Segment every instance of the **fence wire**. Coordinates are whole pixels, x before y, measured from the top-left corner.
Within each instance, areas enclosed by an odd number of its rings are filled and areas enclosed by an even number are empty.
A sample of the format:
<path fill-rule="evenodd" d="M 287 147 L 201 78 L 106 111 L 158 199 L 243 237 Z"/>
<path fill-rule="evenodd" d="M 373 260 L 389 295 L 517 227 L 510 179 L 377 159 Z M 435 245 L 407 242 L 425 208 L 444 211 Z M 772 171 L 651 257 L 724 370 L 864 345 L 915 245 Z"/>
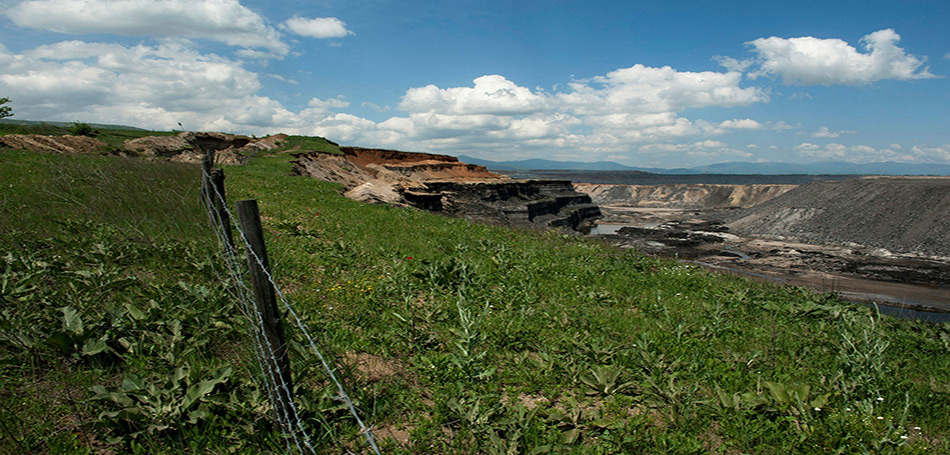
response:
<path fill-rule="evenodd" d="M 245 264 L 237 258 L 237 252 L 228 241 L 224 226 L 226 221 L 218 212 L 217 207 L 222 208 L 230 220 L 236 219 L 227 206 L 224 196 L 212 182 L 211 176 L 203 166 L 203 177 L 208 191 L 202 195 L 208 211 L 209 219 L 222 250 L 227 273 L 232 286 L 232 296 L 241 303 L 241 309 L 248 321 L 259 367 L 263 377 L 263 383 L 273 398 L 282 391 L 289 397 L 293 397 L 291 388 L 276 369 L 277 361 L 270 353 L 275 352 L 275 348 L 264 334 L 264 320 L 254 304 L 253 292 L 246 284 L 244 278 Z M 360 428 L 362 434 L 375 454 L 380 454 L 371 429 L 360 417 L 358 411 L 301 318 L 285 296 L 261 258 L 253 250 L 246 234 L 238 223 L 233 223 L 241 243 L 249 258 L 257 263 L 274 289 L 281 304 L 305 338 L 327 375 L 337 388 L 338 399 L 344 402 Z M 289 410 L 274 403 L 275 413 L 282 428 L 291 429 L 289 437 L 284 439 L 289 452 L 295 447 L 301 453 L 315 453 L 310 437 L 300 418 L 296 404 L 291 398 Z"/>
<path fill-rule="evenodd" d="M 281 391 L 292 397 L 291 388 L 275 368 L 275 363 L 266 357 L 275 351 L 268 338 L 264 334 L 264 322 L 254 304 L 253 291 L 246 285 L 242 271 L 242 263 L 238 258 L 236 252 L 229 243 L 224 232 L 222 219 L 210 204 L 208 213 L 218 241 L 222 248 L 225 266 L 231 284 L 232 296 L 241 304 L 240 309 L 248 322 L 253 345 L 257 354 L 255 357 L 263 377 L 262 384 L 272 397 Z M 289 453 L 293 451 L 291 441 L 300 453 L 313 453 L 309 436 L 302 426 L 295 404 L 291 401 L 291 408 L 287 409 L 274 403 L 274 412 L 281 428 L 292 430 L 288 438 L 284 438 Z M 310 451 L 304 452 L 300 439 Z M 298 428 L 294 429 L 294 421 Z"/>

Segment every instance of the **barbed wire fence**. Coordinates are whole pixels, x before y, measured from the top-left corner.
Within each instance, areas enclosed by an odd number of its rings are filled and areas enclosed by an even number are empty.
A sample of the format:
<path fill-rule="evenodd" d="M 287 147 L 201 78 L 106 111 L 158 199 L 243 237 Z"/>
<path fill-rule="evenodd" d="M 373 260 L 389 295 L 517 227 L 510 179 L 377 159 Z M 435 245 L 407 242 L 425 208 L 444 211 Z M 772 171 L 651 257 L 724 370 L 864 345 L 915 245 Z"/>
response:
<path fill-rule="evenodd" d="M 261 373 L 260 383 L 268 392 L 276 422 L 281 429 L 288 453 L 315 454 L 311 432 L 306 428 L 294 399 L 294 389 L 288 355 L 288 347 L 283 329 L 281 313 L 290 318 L 319 362 L 327 376 L 337 389 L 336 399 L 344 403 L 355 420 L 373 453 L 380 454 L 371 428 L 365 423 L 302 319 L 282 291 L 270 271 L 257 204 L 256 200 L 237 201 L 237 217 L 228 209 L 224 186 L 224 170 L 212 169 L 214 162 L 214 149 L 207 149 L 202 164 L 201 198 L 207 210 L 210 222 L 221 250 L 226 276 L 231 285 L 229 293 L 236 300 L 248 324 L 257 363 Z M 246 255 L 246 262 L 239 259 L 239 249 L 243 249 Z M 251 286 L 247 285 L 245 276 L 250 276 Z M 238 220 L 232 227 L 231 220 Z"/>

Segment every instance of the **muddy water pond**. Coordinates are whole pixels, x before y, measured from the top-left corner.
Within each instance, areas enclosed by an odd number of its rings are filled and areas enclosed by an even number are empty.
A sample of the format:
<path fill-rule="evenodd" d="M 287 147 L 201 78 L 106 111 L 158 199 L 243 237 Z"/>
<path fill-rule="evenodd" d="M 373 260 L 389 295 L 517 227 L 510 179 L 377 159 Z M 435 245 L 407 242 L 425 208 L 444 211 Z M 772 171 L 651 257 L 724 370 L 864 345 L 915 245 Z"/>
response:
<path fill-rule="evenodd" d="M 901 319 L 908 319 L 939 323 L 950 322 L 950 313 L 922 311 L 915 310 L 911 308 L 905 308 L 882 305 L 877 305 L 879 312 L 885 315 Z M 857 302 L 871 307 L 875 306 L 874 304 L 863 302 Z"/>
<path fill-rule="evenodd" d="M 592 236 L 601 235 L 609 235 L 616 234 L 618 230 L 624 227 L 629 227 L 634 225 L 624 224 L 595 224 L 586 235 Z M 645 227 L 643 226 L 634 226 L 637 227 Z"/>

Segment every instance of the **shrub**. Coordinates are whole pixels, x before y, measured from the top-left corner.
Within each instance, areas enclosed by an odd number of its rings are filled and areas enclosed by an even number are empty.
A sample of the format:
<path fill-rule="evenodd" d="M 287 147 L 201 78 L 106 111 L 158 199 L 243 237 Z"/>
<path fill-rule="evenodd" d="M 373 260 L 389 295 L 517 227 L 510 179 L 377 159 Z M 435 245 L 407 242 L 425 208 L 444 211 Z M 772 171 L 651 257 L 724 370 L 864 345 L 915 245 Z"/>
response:
<path fill-rule="evenodd" d="M 93 137 L 99 132 L 94 130 L 90 124 L 83 122 L 77 121 L 72 124 L 72 126 L 70 129 L 71 134 L 84 136 Z"/>
<path fill-rule="evenodd" d="M 12 107 L 3 105 L 10 102 L 9 98 L 4 97 L 0 99 L 0 119 L 13 116 Z"/>

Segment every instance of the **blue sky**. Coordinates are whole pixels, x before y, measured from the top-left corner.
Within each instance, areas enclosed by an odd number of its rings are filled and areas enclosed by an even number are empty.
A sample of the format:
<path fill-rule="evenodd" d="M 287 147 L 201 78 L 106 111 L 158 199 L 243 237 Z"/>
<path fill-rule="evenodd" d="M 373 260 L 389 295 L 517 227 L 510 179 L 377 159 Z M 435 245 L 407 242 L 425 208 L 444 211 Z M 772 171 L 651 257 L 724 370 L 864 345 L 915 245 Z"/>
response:
<path fill-rule="evenodd" d="M 17 119 L 118 123 L 157 129 L 185 128 L 261 135 L 280 132 L 324 136 L 344 144 L 474 156 L 496 160 L 535 158 L 590 161 L 611 160 L 634 166 L 681 167 L 728 161 L 818 161 L 950 163 L 950 2 L 790 2 L 773 5 L 756 2 L 383 1 L 95 0 L 0 0 L 0 95 L 11 98 Z"/>

